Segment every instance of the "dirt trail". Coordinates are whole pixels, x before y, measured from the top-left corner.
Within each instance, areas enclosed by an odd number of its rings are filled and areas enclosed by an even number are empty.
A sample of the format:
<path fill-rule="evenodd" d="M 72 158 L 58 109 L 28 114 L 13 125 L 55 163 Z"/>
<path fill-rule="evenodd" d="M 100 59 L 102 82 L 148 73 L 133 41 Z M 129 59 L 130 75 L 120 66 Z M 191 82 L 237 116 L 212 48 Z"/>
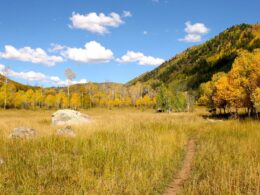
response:
<path fill-rule="evenodd" d="M 189 177 L 191 169 L 192 162 L 193 158 L 194 158 L 196 145 L 194 140 L 190 140 L 188 143 L 186 151 L 186 155 L 184 160 L 183 165 L 181 169 L 174 178 L 172 182 L 169 186 L 169 187 L 164 194 L 165 195 L 175 195 L 179 193 L 184 183 Z"/>

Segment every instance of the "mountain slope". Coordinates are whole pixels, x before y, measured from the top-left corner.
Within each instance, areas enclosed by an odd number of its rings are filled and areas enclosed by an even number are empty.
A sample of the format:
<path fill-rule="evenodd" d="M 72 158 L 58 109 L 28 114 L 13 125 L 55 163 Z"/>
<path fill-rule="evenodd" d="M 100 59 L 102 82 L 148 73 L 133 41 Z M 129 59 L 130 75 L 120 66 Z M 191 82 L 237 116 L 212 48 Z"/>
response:
<path fill-rule="evenodd" d="M 243 24 L 231 27 L 212 39 L 201 45 L 192 47 L 170 59 L 155 69 L 136 78 L 128 83 L 128 85 L 133 85 L 138 82 L 150 84 L 155 88 L 161 83 L 164 83 L 174 90 L 183 90 L 198 89 L 199 85 L 202 83 L 210 80 L 213 74 L 221 71 L 228 72 L 231 68 L 232 64 L 237 56 L 240 49 L 243 49 L 251 51 L 256 48 L 260 48 L 260 25 L 258 24 L 254 25 Z"/>
<path fill-rule="evenodd" d="M 13 80 L 9 79 L 8 78 L 8 82 L 9 84 L 13 84 L 18 92 L 18 90 L 24 90 L 25 90 L 25 91 L 29 89 L 36 89 L 40 87 L 33 86 L 22 84 Z M 0 74 L 0 87 L 4 84 L 5 80 L 5 77 L 4 76 Z"/>

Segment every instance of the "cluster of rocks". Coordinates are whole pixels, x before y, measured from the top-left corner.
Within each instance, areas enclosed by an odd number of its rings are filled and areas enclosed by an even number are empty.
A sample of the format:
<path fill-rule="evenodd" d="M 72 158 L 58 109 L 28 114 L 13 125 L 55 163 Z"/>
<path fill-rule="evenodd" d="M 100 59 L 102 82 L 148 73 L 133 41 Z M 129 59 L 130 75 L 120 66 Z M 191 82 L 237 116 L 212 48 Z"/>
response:
<path fill-rule="evenodd" d="M 27 139 L 35 137 L 37 134 L 36 135 L 36 130 L 29 128 L 22 127 L 20 128 L 15 128 L 11 133 L 9 136 L 10 138 L 17 139 Z M 76 136 L 75 132 L 72 128 L 71 126 L 66 126 L 65 128 L 61 128 L 57 130 L 57 135 L 61 136 L 70 137 L 74 137 Z M 1 158 L 0 160 L 0 165 L 1 163 Z"/>
<path fill-rule="evenodd" d="M 30 128 L 20 127 L 21 128 L 17 128 L 13 129 L 12 133 L 10 134 L 10 138 L 14 138 L 14 139 L 18 138 L 25 139 L 31 138 L 36 136 L 36 133 L 35 129 Z"/>
<path fill-rule="evenodd" d="M 57 135 L 62 136 L 70 137 L 74 137 L 76 136 L 75 132 L 70 125 L 74 125 L 85 124 L 90 123 L 90 118 L 86 115 L 76 111 L 67 109 L 65 110 L 60 110 L 56 112 L 52 115 L 52 124 L 55 125 L 68 125 L 64 128 L 61 128 L 57 130 Z M 37 133 L 35 129 L 23 127 L 19 127 L 21 128 L 16 128 L 11 132 L 10 137 L 10 138 L 19 139 L 27 139 L 35 137 Z"/>
<path fill-rule="evenodd" d="M 52 124 L 55 125 L 67 125 L 66 127 L 60 128 L 58 129 L 56 133 L 58 136 L 71 137 L 75 137 L 76 135 L 75 131 L 74 131 L 70 125 L 86 124 L 90 122 L 90 118 L 86 115 L 76 111 L 72 110 L 62 110 L 55 112 L 52 116 Z M 14 128 L 13 130 L 9 136 L 10 138 L 15 139 L 29 139 L 35 137 L 37 134 L 35 129 L 31 128 L 24 127 Z M 0 157 L 0 167 L 5 164 L 5 163 L 4 159 Z"/>

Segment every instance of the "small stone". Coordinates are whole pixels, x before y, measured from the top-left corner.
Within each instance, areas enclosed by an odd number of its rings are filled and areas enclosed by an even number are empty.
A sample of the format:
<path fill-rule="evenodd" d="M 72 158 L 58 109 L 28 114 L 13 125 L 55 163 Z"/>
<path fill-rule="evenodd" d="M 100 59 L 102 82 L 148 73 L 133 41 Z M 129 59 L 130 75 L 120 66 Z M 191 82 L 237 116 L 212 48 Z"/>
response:
<path fill-rule="evenodd" d="M 0 160 L 0 166 L 4 164 L 5 162 L 1 157 Z"/>
<path fill-rule="evenodd" d="M 22 127 L 20 128 L 15 128 L 10 135 L 10 138 L 26 139 L 31 138 L 36 136 L 36 132 L 35 130 L 31 128 L 26 128 Z"/>
<path fill-rule="evenodd" d="M 208 122 L 213 123 L 222 122 L 224 120 L 219 119 L 215 120 L 217 119 L 207 119 Z"/>
<path fill-rule="evenodd" d="M 71 127 L 72 126 L 68 126 L 64 128 L 62 128 L 57 130 L 57 135 L 61 136 L 70 137 L 75 137 L 76 135 L 74 131 Z"/>

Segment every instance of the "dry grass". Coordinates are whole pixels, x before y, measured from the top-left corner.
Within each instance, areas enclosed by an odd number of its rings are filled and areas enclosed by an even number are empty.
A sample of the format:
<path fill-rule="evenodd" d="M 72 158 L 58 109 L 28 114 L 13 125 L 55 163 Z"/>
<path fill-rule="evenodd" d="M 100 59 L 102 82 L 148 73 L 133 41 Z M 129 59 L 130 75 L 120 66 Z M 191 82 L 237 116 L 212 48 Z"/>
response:
<path fill-rule="evenodd" d="M 0 167 L 0 193 L 7 194 L 161 194 L 169 183 L 172 177 L 180 167 L 183 158 L 185 145 L 190 137 L 196 138 L 198 145 L 191 175 L 182 192 L 184 194 L 260 194 L 260 182 L 259 176 L 260 172 L 260 123 L 256 121 L 226 121 L 212 123 L 200 117 L 203 110 L 190 114 L 185 113 L 171 114 L 157 114 L 151 111 L 142 112 L 132 109 L 113 110 L 95 109 L 86 111 L 93 119 L 92 124 L 74 127 L 77 133 L 77 138 L 62 138 L 55 135 L 57 127 L 50 125 L 51 111 L 0 111 L 0 156 L 5 160 L 5 164 Z M 37 138 L 29 140 L 8 140 L 8 135 L 13 128 L 20 126 L 31 127 L 37 129 L 38 134 Z"/>
<path fill-rule="evenodd" d="M 50 125 L 50 120 L 51 112 L 43 111 L 39 112 L 27 111 L 8 111 L 0 113 L 0 124 L 2 137 L 0 141 L 0 156 L 6 161 L 4 165 L 0 167 L 0 192 L 6 194 L 18 193 L 25 194 L 131 194 L 150 194 L 161 193 L 170 179 L 172 175 L 180 166 L 187 137 L 176 124 L 170 115 L 158 115 L 151 112 L 143 112 L 131 110 L 111 111 L 97 109 L 86 112 L 95 119 L 90 125 L 74 127 L 78 136 L 75 138 L 64 138 L 55 136 L 55 132 L 57 127 Z M 12 140 L 8 139 L 8 135 L 13 128 L 20 126 L 31 127 L 37 129 L 38 137 L 30 140 Z"/>
<path fill-rule="evenodd" d="M 194 163 L 193 164 L 193 171 L 190 179 L 185 186 L 182 194 L 200 195 L 203 194 L 240 194 L 255 195 L 260 194 L 260 125 L 259 121 L 250 121 L 227 121 L 216 123 L 203 127 L 197 131 L 198 141 L 197 151 Z"/>

